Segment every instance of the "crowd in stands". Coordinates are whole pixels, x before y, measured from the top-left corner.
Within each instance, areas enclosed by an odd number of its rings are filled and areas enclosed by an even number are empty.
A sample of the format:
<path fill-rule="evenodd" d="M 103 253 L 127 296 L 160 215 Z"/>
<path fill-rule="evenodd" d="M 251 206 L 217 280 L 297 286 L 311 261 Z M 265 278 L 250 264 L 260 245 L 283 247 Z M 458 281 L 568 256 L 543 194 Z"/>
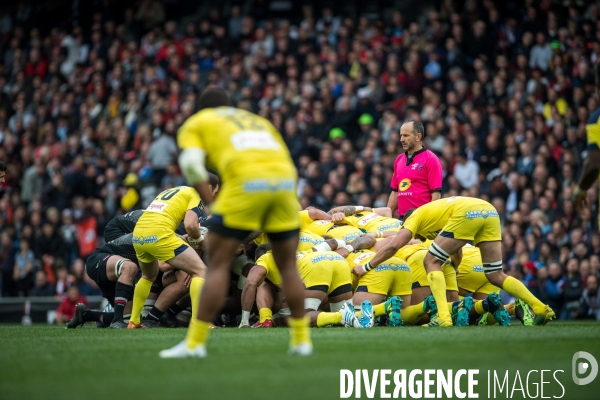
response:
<path fill-rule="evenodd" d="M 502 216 L 505 269 L 526 283 L 533 292 L 564 318 L 599 317 L 598 291 L 600 240 L 598 232 L 598 187 L 588 190 L 590 209 L 577 214 L 571 199 L 585 155 L 587 118 L 600 105 L 592 69 L 600 56 L 600 10 L 598 2 L 516 0 L 440 1 L 437 8 L 422 10 L 419 18 L 407 19 L 399 10 L 382 9 L 380 15 L 343 15 L 335 9 L 289 1 L 298 11 L 280 17 L 267 1 L 249 2 L 228 1 L 224 7 L 188 9 L 176 14 L 159 0 L 144 0 L 133 3 L 110 0 L 72 3 L 62 25 L 48 26 L 43 7 L 36 2 L 4 3 L 0 8 L 0 156 L 9 166 L 0 201 L 0 264 L 3 296 L 32 295 L 64 295 L 73 284 L 85 295 L 98 293 L 84 273 L 84 259 L 102 239 L 104 226 L 115 215 L 145 206 L 161 189 L 184 184 L 177 166 L 176 131 L 183 121 L 195 112 L 198 95 L 208 84 L 226 88 L 238 106 L 267 117 L 282 133 L 299 171 L 298 193 L 302 207 L 312 205 L 326 210 L 339 205 L 387 206 L 394 159 L 402 152 L 398 130 L 405 119 L 420 119 L 425 124 L 425 146 L 438 155 L 444 168 L 442 197 L 464 195 L 490 200 Z"/>

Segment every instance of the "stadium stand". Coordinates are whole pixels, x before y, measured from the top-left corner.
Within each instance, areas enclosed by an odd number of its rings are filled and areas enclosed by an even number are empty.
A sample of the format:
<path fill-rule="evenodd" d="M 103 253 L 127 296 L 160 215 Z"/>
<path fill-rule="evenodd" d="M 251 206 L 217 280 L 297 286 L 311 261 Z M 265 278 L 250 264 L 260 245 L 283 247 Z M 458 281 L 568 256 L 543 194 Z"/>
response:
<path fill-rule="evenodd" d="M 182 122 L 195 111 L 198 93 L 209 84 L 226 88 L 239 106 L 269 118 L 282 133 L 299 171 L 298 195 L 303 208 L 312 205 L 324 209 L 346 204 L 386 206 L 394 161 L 401 150 L 398 130 L 403 120 L 420 119 L 425 125 L 427 147 L 438 155 L 444 167 L 443 196 L 466 195 L 491 201 L 500 213 L 503 225 L 505 271 L 526 283 L 530 290 L 565 319 L 599 315 L 596 302 L 600 262 L 597 185 L 588 191 L 592 211 L 576 214 L 571 198 L 585 157 L 587 120 L 600 103 L 595 90 L 593 67 L 600 55 L 599 7 L 597 2 L 527 1 L 411 2 L 405 13 L 390 0 L 363 10 L 357 2 L 229 1 L 220 9 L 192 2 L 143 0 L 136 3 L 110 0 L 43 3 L 23 1 L 0 5 L 0 159 L 8 164 L 6 182 L 0 189 L 0 264 L 1 296 L 63 295 L 69 285 L 77 285 L 87 297 L 100 294 L 83 270 L 83 260 L 102 240 L 105 225 L 113 216 L 146 206 L 162 189 L 184 184 L 176 163 L 175 135 Z"/>

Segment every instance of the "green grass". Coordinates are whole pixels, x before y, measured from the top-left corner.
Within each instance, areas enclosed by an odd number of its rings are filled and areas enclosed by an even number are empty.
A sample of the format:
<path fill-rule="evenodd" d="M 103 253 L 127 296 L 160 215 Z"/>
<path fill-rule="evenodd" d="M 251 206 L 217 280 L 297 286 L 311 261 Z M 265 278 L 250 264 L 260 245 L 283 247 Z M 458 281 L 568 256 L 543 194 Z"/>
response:
<path fill-rule="evenodd" d="M 58 327 L 36 326 L 0 326 L 0 399 L 205 399 L 338 399 L 340 394 L 340 369 L 464 369 L 480 369 L 479 386 L 480 398 L 487 398 L 487 370 L 509 371 L 511 388 L 516 369 L 520 371 L 525 386 L 525 376 L 529 370 L 565 370 L 557 375 L 565 390 L 564 399 L 600 399 L 600 376 L 588 386 L 576 386 L 571 379 L 571 358 L 576 351 L 587 351 L 600 360 L 600 323 L 552 323 L 543 328 L 515 326 L 432 329 L 413 327 L 360 330 L 337 328 L 312 330 L 315 351 L 313 357 L 293 358 L 286 355 L 288 335 L 287 329 L 253 330 L 223 329 L 211 331 L 208 359 L 160 360 L 157 355 L 158 351 L 178 343 L 184 336 L 185 330 L 161 329 L 153 330 L 117 331 L 87 326 L 83 329 L 67 330 Z M 546 374 L 545 396 L 560 395 L 562 391 L 550 374 Z M 518 390 L 512 398 L 524 398 Z M 505 392 L 496 398 L 508 398 Z"/>

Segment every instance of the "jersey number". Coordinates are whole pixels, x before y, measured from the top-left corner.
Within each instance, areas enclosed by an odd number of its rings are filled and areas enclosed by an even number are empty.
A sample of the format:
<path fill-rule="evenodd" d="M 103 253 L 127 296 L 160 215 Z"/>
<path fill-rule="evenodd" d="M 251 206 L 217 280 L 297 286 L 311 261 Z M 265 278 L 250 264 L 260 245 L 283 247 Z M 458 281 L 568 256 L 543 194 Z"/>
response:
<path fill-rule="evenodd" d="M 160 200 L 165 200 L 163 201 L 169 200 L 177 194 L 180 190 L 181 189 L 172 189 L 164 191 L 162 197 L 160 197 Z M 157 196 L 157 198 L 155 200 L 159 198 Z"/>
<path fill-rule="evenodd" d="M 244 130 L 263 130 L 266 128 L 258 120 L 251 115 L 241 114 L 243 113 L 239 113 L 235 115 L 229 115 L 227 118 L 241 129 Z"/>

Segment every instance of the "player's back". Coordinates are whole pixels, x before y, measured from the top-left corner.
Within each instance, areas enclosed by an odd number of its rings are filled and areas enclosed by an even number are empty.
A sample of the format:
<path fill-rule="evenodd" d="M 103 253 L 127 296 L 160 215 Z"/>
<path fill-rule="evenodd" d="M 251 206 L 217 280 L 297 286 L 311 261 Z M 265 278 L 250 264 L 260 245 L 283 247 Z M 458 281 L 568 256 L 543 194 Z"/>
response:
<path fill-rule="evenodd" d="M 128 259 L 132 261 L 137 264 L 138 262 L 134 246 L 133 245 L 133 233 L 129 233 L 118 238 L 106 243 L 98 248 L 98 251 L 120 256 Z"/>
<path fill-rule="evenodd" d="M 200 201 L 200 197 L 194 188 L 184 186 L 180 186 L 161 192 L 147 208 L 137 222 L 135 229 L 156 229 L 156 228 L 168 230 L 172 233 L 179 225 L 183 219 L 187 210 L 198 207 Z"/>
<path fill-rule="evenodd" d="M 255 264 L 262 267 L 266 269 L 266 279 L 277 286 L 281 288 L 282 280 L 280 274 L 275 262 L 272 252 L 268 251 L 256 260 Z"/>
<path fill-rule="evenodd" d="M 129 233 L 132 233 L 135 226 L 137 222 L 145 210 L 135 210 L 122 215 L 118 216 L 111 219 L 107 225 L 105 229 L 104 236 L 106 242 L 109 242 Z"/>
<path fill-rule="evenodd" d="M 296 178 L 296 172 L 287 147 L 276 128 L 266 119 L 247 111 L 230 107 L 217 107 L 203 110 L 190 117 L 181 128 L 178 134 L 178 143 L 181 148 L 197 147 L 203 149 L 207 154 L 207 164 L 217 170 L 224 182 L 238 178 L 256 178 L 283 177 Z"/>

